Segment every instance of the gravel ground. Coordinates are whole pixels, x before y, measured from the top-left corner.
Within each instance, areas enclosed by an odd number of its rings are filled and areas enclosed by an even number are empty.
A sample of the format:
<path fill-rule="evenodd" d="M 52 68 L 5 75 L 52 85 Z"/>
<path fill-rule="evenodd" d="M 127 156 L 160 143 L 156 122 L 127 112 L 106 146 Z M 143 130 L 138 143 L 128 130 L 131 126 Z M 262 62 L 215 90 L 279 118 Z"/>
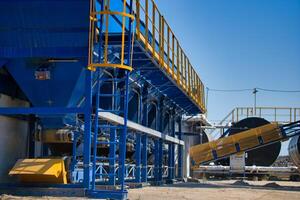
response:
<path fill-rule="evenodd" d="M 200 200 L 205 199 L 240 200 L 280 200 L 284 199 L 293 200 L 300 200 L 300 183 L 290 182 L 273 182 L 263 181 L 255 182 L 247 181 L 243 183 L 235 181 L 205 181 L 207 182 L 193 183 L 182 183 L 160 187 L 145 187 L 141 189 L 134 189 L 130 190 L 129 195 L 129 200 L 163 200 L 167 199 L 178 200 Z"/>

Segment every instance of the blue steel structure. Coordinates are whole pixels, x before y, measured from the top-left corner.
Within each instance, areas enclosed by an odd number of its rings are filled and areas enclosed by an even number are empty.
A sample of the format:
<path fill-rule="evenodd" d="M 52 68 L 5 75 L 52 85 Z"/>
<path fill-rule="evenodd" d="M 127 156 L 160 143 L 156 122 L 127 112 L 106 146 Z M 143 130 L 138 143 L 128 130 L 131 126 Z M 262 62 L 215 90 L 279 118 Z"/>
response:
<path fill-rule="evenodd" d="M 76 175 L 71 178 L 75 185 L 84 189 L 87 196 L 98 198 L 127 199 L 126 182 L 131 181 L 138 183 L 152 181 L 159 186 L 164 181 L 182 177 L 181 114 L 193 115 L 205 112 L 203 84 L 189 62 L 177 40 L 153 1 L 113 0 L 67 0 L 63 1 L 51 0 L 44 1 L 34 0 L 23 1 L 19 0 L 0 1 L 0 23 L 3 28 L 0 32 L 0 92 L 27 100 L 32 106 L 24 108 L 0 108 L 0 115 L 32 115 L 36 119 L 34 123 L 39 124 L 43 130 L 57 130 L 70 127 L 76 131 L 69 155 L 72 159 L 71 172 Z M 127 128 L 129 120 L 142 125 L 146 131 L 135 131 Z M 106 113 L 113 114 L 121 119 L 121 124 L 103 119 Z M 45 153 L 50 154 L 57 146 L 43 142 Z M 130 150 L 125 148 L 129 143 L 134 146 L 133 154 L 127 155 Z M 178 145 L 178 161 L 175 160 L 175 145 Z M 149 128 L 156 130 L 155 134 L 149 135 Z M 176 122 L 178 126 L 179 136 L 175 135 Z M 74 187 L 71 182 L 66 186 Z M 80 152 L 79 145 L 83 147 Z M 175 166 L 177 161 L 177 172 Z"/>

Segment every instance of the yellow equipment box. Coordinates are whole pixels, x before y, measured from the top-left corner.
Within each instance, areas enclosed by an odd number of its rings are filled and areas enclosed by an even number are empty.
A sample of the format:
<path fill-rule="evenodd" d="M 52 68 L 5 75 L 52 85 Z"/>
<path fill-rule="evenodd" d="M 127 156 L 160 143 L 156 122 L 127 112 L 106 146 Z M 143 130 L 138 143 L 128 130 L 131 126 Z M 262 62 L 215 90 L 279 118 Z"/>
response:
<path fill-rule="evenodd" d="M 64 159 L 19 159 L 9 173 L 9 175 L 13 176 L 17 176 L 19 177 L 21 182 L 30 183 L 40 183 L 63 184 L 67 184 L 67 173 L 65 169 Z"/>

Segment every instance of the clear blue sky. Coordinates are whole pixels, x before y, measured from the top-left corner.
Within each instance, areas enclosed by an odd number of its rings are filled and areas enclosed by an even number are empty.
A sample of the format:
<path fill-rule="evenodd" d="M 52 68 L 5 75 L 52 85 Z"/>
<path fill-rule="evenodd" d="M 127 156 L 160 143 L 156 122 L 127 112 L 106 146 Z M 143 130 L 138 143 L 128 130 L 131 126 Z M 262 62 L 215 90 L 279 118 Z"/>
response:
<path fill-rule="evenodd" d="M 288 90 L 300 90 L 300 0 L 185 0 L 156 0 L 158 7 L 174 31 L 194 67 L 207 87 L 218 89 L 238 89 L 259 87 L 271 89 Z M 208 103 L 208 118 L 213 121 L 222 119 L 231 110 L 237 106 L 253 106 L 253 94 L 249 91 L 240 93 L 222 93 L 210 92 Z M 283 93 L 259 92 L 257 96 L 257 106 L 283 106 L 300 107 L 300 93 L 293 93 L 289 94 Z"/>

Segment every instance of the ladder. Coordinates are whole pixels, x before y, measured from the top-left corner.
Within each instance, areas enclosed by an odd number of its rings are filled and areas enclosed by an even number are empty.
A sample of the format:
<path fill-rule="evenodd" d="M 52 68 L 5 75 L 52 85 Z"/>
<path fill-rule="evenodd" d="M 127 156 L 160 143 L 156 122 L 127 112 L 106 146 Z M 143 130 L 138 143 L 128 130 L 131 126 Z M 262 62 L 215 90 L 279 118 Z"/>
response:
<path fill-rule="evenodd" d="M 126 146 L 127 124 L 128 100 L 128 90 L 129 72 L 125 70 L 125 77 L 121 78 L 104 78 L 100 76 L 100 69 L 97 69 L 98 76 L 96 82 L 96 94 L 95 113 L 93 133 L 92 166 L 93 166 L 92 173 L 92 190 L 96 190 L 96 186 L 97 182 L 108 185 L 113 186 L 112 189 L 119 189 L 124 192 L 124 183 Z M 118 125 L 105 121 L 99 120 L 101 113 L 105 113 L 108 112 L 125 117 L 122 125 Z M 102 93 L 100 89 L 100 85 L 105 82 L 109 82 L 120 89 L 112 93 Z M 104 109 L 100 108 L 100 104 L 101 98 L 109 98 L 113 99 L 112 107 L 108 109 Z M 109 154 L 104 156 L 99 147 L 104 146 L 109 147 Z M 109 163 L 108 168 L 104 167 L 103 163 Z M 119 166 L 117 171 L 115 166 Z M 106 137 L 106 141 L 102 139 Z M 121 103 L 119 106 L 117 102 Z"/>
<path fill-rule="evenodd" d="M 113 11 L 116 5 L 116 1 L 105 0 L 101 1 L 91 0 L 90 22 L 89 45 L 89 54 L 88 69 L 93 71 L 94 87 L 94 91 L 93 116 L 92 127 L 91 163 L 92 167 L 91 174 L 92 178 L 90 187 L 88 193 L 92 198 L 117 199 L 127 199 L 127 191 L 125 187 L 125 172 L 126 148 L 127 126 L 128 111 L 129 91 L 129 75 L 132 69 L 131 64 L 132 42 L 134 35 L 132 32 L 133 28 L 132 26 L 134 18 L 132 8 L 133 4 L 132 0 L 127 0 L 117 1 L 122 4 L 122 10 Z M 101 119 L 101 115 L 109 113 L 122 116 L 124 120 L 122 124 L 116 124 Z M 111 39 L 110 26 L 112 22 L 114 27 L 117 24 L 121 25 L 121 31 L 119 35 L 119 44 L 115 48 L 116 41 Z M 106 83 L 112 84 L 113 88 L 109 93 L 101 90 L 101 86 Z M 103 102 L 105 98 L 111 98 L 111 106 L 103 106 Z M 104 76 L 104 71 L 110 71 L 112 75 L 111 77 Z M 102 151 L 108 148 L 109 153 Z"/>

